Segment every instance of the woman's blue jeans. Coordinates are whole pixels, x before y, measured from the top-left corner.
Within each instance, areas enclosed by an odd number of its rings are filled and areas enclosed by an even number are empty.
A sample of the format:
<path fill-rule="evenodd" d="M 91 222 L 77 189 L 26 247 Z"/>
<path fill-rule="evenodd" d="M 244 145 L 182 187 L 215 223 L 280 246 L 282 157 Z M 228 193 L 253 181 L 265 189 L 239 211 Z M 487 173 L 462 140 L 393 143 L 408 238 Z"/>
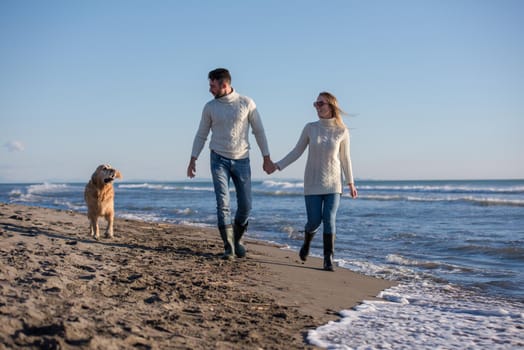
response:
<path fill-rule="evenodd" d="M 331 193 L 333 194 L 313 195 L 306 195 L 305 200 L 307 216 L 307 222 L 305 226 L 305 231 L 311 233 L 316 233 L 319 228 L 321 223 L 323 223 L 323 234 L 336 234 L 336 216 L 340 201 L 340 193 Z"/>
<path fill-rule="evenodd" d="M 218 227 L 223 228 L 232 224 L 230 204 L 230 193 L 229 188 L 231 179 L 234 183 L 237 201 L 237 210 L 235 216 L 235 222 L 240 225 L 247 224 L 252 206 L 251 187 L 251 171 L 249 158 L 234 160 L 223 157 L 212 151 L 210 158 L 210 164 L 217 204 L 217 211 Z"/>

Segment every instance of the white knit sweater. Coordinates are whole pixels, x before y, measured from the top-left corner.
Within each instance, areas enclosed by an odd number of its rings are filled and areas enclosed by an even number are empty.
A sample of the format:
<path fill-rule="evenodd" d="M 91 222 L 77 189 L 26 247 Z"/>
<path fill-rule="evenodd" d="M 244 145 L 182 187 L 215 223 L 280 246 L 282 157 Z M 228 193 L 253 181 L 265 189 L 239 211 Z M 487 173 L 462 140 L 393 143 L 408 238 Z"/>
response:
<path fill-rule="evenodd" d="M 262 122 L 254 102 L 251 98 L 239 95 L 235 90 L 233 92 L 225 96 L 209 101 L 204 107 L 199 127 L 195 136 L 191 153 L 192 157 L 198 158 L 204 146 L 210 131 L 212 132 L 209 148 L 224 157 L 231 159 L 243 159 L 249 157 L 249 127 L 251 126 L 254 136 L 263 156 L 269 155 L 269 149 Z"/>
<path fill-rule="evenodd" d="M 309 147 L 308 156 L 304 176 L 304 194 L 309 195 L 338 193 L 343 193 L 342 182 L 342 172 L 347 184 L 353 183 L 352 167 L 350 156 L 350 144 L 349 133 L 347 129 L 336 126 L 335 119 L 331 119 L 320 119 L 317 121 L 306 124 L 296 145 L 284 158 L 276 163 L 280 170 L 282 170 L 295 161 L 302 155 L 308 145 Z"/>

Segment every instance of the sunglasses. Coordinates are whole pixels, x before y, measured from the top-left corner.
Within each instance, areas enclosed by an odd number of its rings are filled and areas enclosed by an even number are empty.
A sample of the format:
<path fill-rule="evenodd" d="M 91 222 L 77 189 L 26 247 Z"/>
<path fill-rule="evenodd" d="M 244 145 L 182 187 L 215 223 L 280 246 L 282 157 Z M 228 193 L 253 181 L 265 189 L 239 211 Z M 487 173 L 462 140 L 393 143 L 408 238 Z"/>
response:
<path fill-rule="evenodd" d="M 313 104 L 314 107 L 319 108 L 323 107 L 323 106 L 328 104 L 327 102 L 321 101 L 315 101 Z"/>

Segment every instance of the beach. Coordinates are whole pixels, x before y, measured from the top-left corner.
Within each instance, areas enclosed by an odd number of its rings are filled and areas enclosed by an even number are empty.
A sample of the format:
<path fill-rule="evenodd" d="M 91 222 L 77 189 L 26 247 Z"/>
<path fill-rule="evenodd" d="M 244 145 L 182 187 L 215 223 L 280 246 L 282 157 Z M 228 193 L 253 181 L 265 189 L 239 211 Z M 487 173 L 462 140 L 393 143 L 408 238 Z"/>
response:
<path fill-rule="evenodd" d="M 352 308 L 364 300 L 373 300 L 383 290 L 393 286 L 394 282 L 366 276 L 339 267 L 334 273 L 323 271 L 321 259 L 312 257 L 302 264 L 295 252 L 267 243 L 250 239 L 246 240 L 247 258 L 228 261 L 221 260 L 222 244 L 216 229 L 169 223 L 156 223 L 120 218 L 115 220 L 115 237 L 96 240 L 89 237 L 87 216 L 81 212 L 11 204 L 0 204 L 0 348 L 56 349 L 60 348 L 113 349 L 135 348 L 142 349 L 271 349 L 316 348 L 306 342 L 307 331 L 339 318 L 338 311 Z"/>

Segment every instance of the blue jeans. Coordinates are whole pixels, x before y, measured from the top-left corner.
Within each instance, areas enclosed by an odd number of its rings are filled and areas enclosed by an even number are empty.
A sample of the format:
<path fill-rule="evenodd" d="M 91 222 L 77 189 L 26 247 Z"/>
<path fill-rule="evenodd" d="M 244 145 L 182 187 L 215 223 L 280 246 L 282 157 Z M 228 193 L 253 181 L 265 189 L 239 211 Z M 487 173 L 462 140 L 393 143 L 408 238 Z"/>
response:
<path fill-rule="evenodd" d="M 305 200 L 307 215 L 307 222 L 305 226 L 305 232 L 315 233 L 319 228 L 321 223 L 323 223 L 323 234 L 336 234 L 336 216 L 340 201 L 340 193 L 331 193 L 333 194 L 315 195 L 306 195 Z"/>
<path fill-rule="evenodd" d="M 235 216 L 235 222 L 240 225 L 247 224 L 251 209 L 252 202 L 251 195 L 251 171 L 249 158 L 234 160 L 223 157 L 212 151 L 210 158 L 210 164 L 217 204 L 217 211 L 218 227 L 223 228 L 232 224 L 231 218 L 230 199 L 230 190 L 229 192 L 230 180 L 232 179 L 235 187 L 237 202 L 237 210 Z"/>

